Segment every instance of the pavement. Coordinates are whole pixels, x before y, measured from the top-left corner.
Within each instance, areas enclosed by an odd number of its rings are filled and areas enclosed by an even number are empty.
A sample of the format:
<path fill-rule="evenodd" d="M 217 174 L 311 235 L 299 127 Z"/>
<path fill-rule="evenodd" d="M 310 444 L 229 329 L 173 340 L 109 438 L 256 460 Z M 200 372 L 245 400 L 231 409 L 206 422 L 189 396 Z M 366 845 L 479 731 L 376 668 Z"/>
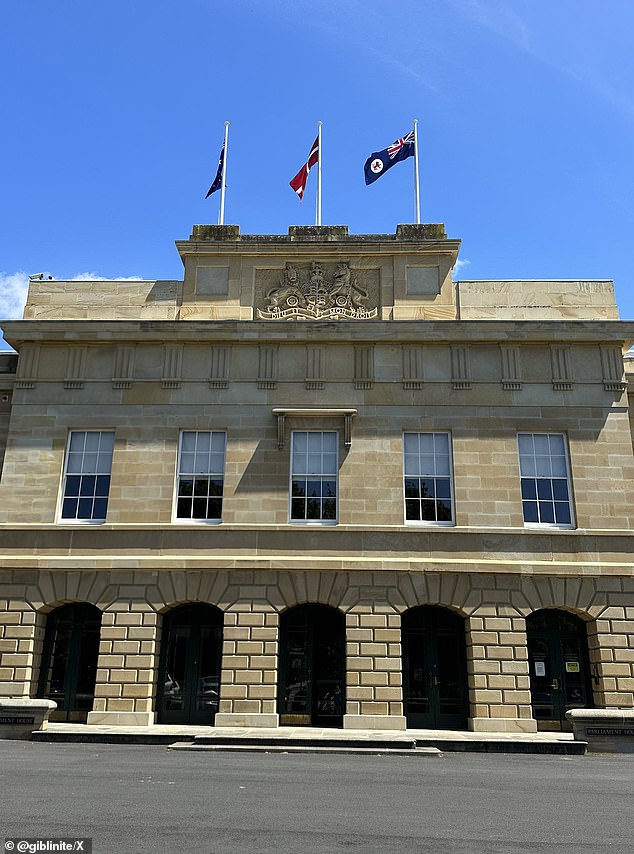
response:
<path fill-rule="evenodd" d="M 47 730 L 33 732 L 32 739 L 37 742 L 128 744 L 162 744 L 176 750 L 305 753 L 379 753 L 389 755 L 428 756 L 440 755 L 445 752 L 519 753 L 530 754 L 584 755 L 588 744 L 575 740 L 572 733 L 562 732 L 516 733 L 409 729 L 401 731 L 387 730 L 352 730 L 306 727 L 253 728 L 168 725 L 138 726 L 114 726 L 58 723 L 49 723 Z"/>

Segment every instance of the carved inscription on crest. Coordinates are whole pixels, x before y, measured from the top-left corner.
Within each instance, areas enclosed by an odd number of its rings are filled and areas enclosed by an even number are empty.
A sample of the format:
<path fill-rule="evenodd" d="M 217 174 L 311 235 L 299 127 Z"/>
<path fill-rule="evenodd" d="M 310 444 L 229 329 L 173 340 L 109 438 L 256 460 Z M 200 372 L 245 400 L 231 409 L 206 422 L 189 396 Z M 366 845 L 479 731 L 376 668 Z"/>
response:
<path fill-rule="evenodd" d="M 264 298 L 266 305 L 263 309 L 257 309 L 258 319 L 371 319 L 377 317 L 378 311 L 377 307 L 369 308 L 365 305 L 369 297 L 368 292 L 358 281 L 357 276 L 346 263 L 339 263 L 333 274 L 328 275 L 320 263 L 313 260 L 310 270 L 299 272 L 293 263 L 287 263 L 279 285 L 268 290 Z"/>

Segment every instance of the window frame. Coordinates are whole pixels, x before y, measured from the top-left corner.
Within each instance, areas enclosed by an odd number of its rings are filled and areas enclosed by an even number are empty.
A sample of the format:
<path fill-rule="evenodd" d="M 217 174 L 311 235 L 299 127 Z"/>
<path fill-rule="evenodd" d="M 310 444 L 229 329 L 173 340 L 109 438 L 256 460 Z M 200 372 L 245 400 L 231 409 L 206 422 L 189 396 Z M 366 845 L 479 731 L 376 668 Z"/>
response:
<path fill-rule="evenodd" d="M 182 428 L 179 432 L 172 507 L 172 523 L 188 525 L 220 525 L 222 521 L 222 514 L 224 510 L 226 468 L 227 430 L 204 429 L 206 430 Z M 183 475 L 181 469 L 183 437 L 188 433 L 200 434 L 219 435 L 224 436 L 222 475 L 222 489 L 219 497 L 221 505 L 220 516 L 211 518 L 202 518 L 179 516 L 178 512 L 179 492 L 180 480 Z M 208 479 L 220 479 L 217 474 L 209 471 L 204 475 L 195 471 L 191 473 L 193 481 L 197 474 Z M 210 437 L 210 454 L 213 439 Z M 191 494 L 194 499 L 195 495 Z"/>
<path fill-rule="evenodd" d="M 114 428 L 94 429 L 95 428 L 79 429 L 68 429 L 60 486 L 58 506 L 56 516 L 58 524 L 83 525 L 101 525 L 106 523 L 108 511 L 115 448 L 116 432 Z M 71 499 L 75 497 L 67 495 L 67 484 L 69 476 L 88 477 L 93 477 L 107 476 L 109 480 L 107 493 L 105 497 L 106 504 L 104 516 L 86 518 L 63 516 L 66 498 Z M 73 435 L 110 434 L 112 438 L 112 449 L 110 455 L 110 463 L 107 475 L 103 472 L 93 471 L 68 472 Z M 82 470 L 83 468 L 83 459 L 86 455 L 85 440 L 82 452 Z M 82 496 L 80 491 L 78 498 L 77 512 L 81 498 L 86 496 Z M 92 495 L 94 508 L 94 502 L 97 497 L 96 492 Z M 99 453 L 98 449 L 89 453 Z M 98 448 L 102 445 L 100 440 Z"/>
<path fill-rule="evenodd" d="M 567 435 L 563 432 L 531 431 L 517 432 L 517 446 L 519 473 L 520 500 L 522 508 L 523 527 L 535 529 L 549 529 L 572 530 L 576 528 L 576 523 L 571 472 L 569 444 Z M 537 436 L 544 436 L 548 437 L 555 436 L 562 439 L 564 452 L 563 456 L 565 464 L 567 489 L 568 495 L 567 500 L 570 518 L 570 522 L 544 521 L 527 521 L 525 517 L 524 505 L 526 501 L 534 500 L 538 505 L 538 515 L 539 513 L 539 497 L 525 499 L 523 492 L 523 480 L 547 480 L 551 483 L 556 480 L 564 480 L 560 477 L 538 478 L 537 474 L 533 475 L 523 475 L 522 470 L 522 463 L 523 455 L 520 449 L 520 436 L 530 436 L 533 440 Z M 552 501 L 553 511 L 556 500 L 553 493 Z M 551 461 L 554 455 L 550 453 L 550 446 L 548 456 Z M 539 456 L 533 452 L 533 458 Z"/>
<path fill-rule="evenodd" d="M 448 430 L 405 430 L 402 435 L 402 467 L 403 475 L 402 479 L 403 511 L 404 525 L 414 527 L 456 527 L 456 515 L 453 458 L 452 433 Z M 449 499 L 451 511 L 451 520 L 433 519 L 407 519 L 407 507 L 406 482 L 409 477 L 449 480 Z M 435 472 L 431 474 L 420 474 L 416 475 L 406 472 L 406 443 L 405 439 L 406 435 L 423 436 L 446 436 L 447 440 L 449 472 L 447 478 L 443 475 L 438 477 Z M 436 456 L 434 447 L 434 469 L 436 466 Z M 421 502 L 420 498 L 414 500 Z M 423 455 L 419 452 L 419 458 Z"/>
<path fill-rule="evenodd" d="M 339 524 L 339 473 L 340 455 L 339 451 L 340 435 L 338 430 L 291 430 L 289 469 L 288 510 L 289 523 L 294 525 L 311 526 L 333 526 Z M 296 518 L 292 517 L 293 505 L 293 498 L 294 462 L 296 437 L 299 433 L 308 436 L 318 434 L 322 436 L 326 433 L 335 437 L 334 451 L 335 455 L 335 467 L 334 474 L 311 474 L 306 471 L 303 475 L 306 479 L 311 476 L 315 479 L 319 479 L 322 483 L 327 480 L 335 479 L 335 515 L 333 519 L 323 518 Z M 323 458 L 323 441 L 320 453 Z M 310 496 L 304 496 L 305 500 Z M 323 495 L 319 497 L 323 500 Z"/>

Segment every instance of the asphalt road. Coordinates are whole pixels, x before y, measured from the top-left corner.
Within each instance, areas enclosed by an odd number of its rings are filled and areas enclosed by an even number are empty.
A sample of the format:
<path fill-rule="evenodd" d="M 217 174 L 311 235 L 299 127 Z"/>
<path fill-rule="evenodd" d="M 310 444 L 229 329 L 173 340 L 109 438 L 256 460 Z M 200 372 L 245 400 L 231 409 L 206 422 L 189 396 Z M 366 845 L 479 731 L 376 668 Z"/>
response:
<path fill-rule="evenodd" d="M 93 837 L 93 854 L 169 854 L 188 851 L 197 854 L 332 854 L 337 851 L 370 854 L 544 854 L 631 854 L 634 850 L 634 755 L 577 757 L 447 754 L 442 758 L 430 758 L 169 752 L 164 746 L 74 745 L 0 741 L 0 852 L 5 837 Z"/>

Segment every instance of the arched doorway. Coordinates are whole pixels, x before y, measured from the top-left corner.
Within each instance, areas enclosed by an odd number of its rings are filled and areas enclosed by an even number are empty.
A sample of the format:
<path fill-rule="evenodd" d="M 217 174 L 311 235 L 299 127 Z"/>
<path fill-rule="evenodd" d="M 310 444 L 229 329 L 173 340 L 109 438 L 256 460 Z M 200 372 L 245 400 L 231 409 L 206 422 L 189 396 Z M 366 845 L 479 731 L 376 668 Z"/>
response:
<path fill-rule="evenodd" d="M 278 710 L 280 717 L 280 725 L 298 725 L 332 727 L 342 727 L 345 705 L 345 616 L 339 609 L 317 604 L 306 604 L 291 608 L 280 616 L 280 679 L 278 695 Z"/>
<path fill-rule="evenodd" d="M 586 624 L 576 615 L 562 610 L 544 609 L 530 614 L 526 619 L 531 695 L 533 714 L 539 729 L 559 730 L 572 728 L 564 715 L 568 709 L 589 707 L 593 705 L 592 698 Z"/>
<path fill-rule="evenodd" d="M 49 716 L 52 721 L 86 722 L 88 713 L 92 710 L 94 697 L 101 625 L 101 612 L 93 605 L 86 603 L 72 603 L 53 610 L 47 616 L 38 690 L 38 696 L 55 701 L 58 708 Z"/>
<path fill-rule="evenodd" d="M 164 616 L 157 698 L 157 722 L 162 723 L 175 723 L 209 725 L 213 724 L 219 702 L 222 644 L 223 613 L 217 608 L 206 604 L 187 604 L 173 609 Z"/>
<path fill-rule="evenodd" d="M 447 608 L 431 606 L 419 606 L 406 611 L 402 617 L 403 672 L 404 709 L 408 727 L 435 729 L 466 729 L 468 716 L 468 697 L 464 619 Z"/>

